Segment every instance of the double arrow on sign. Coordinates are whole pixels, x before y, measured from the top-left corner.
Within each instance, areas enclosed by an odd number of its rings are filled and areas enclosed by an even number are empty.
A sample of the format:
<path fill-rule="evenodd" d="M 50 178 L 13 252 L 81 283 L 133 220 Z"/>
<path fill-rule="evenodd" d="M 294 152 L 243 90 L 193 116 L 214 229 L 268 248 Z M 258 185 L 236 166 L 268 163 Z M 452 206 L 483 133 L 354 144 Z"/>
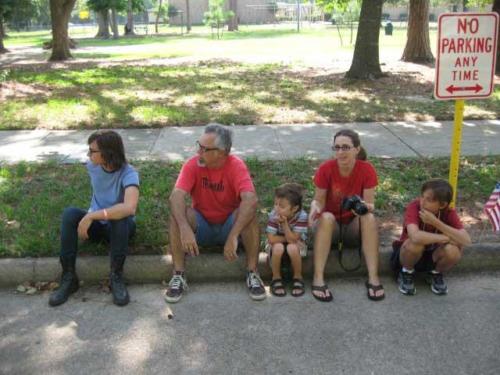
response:
<path fill-rule="evenodd" d="M 446 88 L 446 92 L 447 91 L 451 94 L 452 94 L 456 91 L 475 91 L 476 94 L 484 88 L 481 85 L 477 84 L 474 86 L 459 87 L 457 86 L 451 85 Z"/>

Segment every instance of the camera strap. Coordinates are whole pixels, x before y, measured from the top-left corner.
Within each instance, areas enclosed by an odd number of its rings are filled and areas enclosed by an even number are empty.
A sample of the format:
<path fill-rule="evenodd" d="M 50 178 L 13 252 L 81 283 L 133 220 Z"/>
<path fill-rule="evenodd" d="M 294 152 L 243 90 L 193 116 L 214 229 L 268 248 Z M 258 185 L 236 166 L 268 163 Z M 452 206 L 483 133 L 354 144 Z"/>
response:
<path fill-rule="evenodd" d="M 338 222 L 339 226 L 339 238 L 338 245 L 339 259 L 339 263 L 342 269 L 347 272 L 353 272 L 357 270 L 361 267 L 362 259 L 362 251 L 361 230 L 361 223 L 359 217 L 354 216 L 359 220 L 358 226 L 359 236 L 359 245 L 358 249 L 359 263 L 355 267 L 351 268 L 347 268 L 343 263 L 343 248 L 344 232 L 343 228 L 342 217 L 343 210 L 341 205 L 340 214 L 341 212 L 340 218 L 341 220 Z"/>

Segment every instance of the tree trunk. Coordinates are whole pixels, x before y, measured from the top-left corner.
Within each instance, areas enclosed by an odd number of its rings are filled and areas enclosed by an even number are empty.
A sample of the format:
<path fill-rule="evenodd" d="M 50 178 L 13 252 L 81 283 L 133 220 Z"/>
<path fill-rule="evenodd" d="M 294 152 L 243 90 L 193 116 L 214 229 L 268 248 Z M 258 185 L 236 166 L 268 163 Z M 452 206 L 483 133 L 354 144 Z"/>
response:
<path fill-rule="evenodd" d="M 429 0 L 410 0 L 410 5 L 407 36 L 407 42 L 403 53 L 402 60 L 407 62 L 422 63 L 432 63 L 434 60 L 430 45 L 428 16 L 429 18 Z"/>
<path fill-rule="evenodd" d="M 3 23 L 3 18 L 1 14 L 0 15 L 0 54 L 2 54 L 8 52 L 4 45 L 3 40 L 5 36 L 4 28 Z"/>
<path fill-rule="evenodd" d="M 107 10 L 97 12 L 98 31 L 95 37 L 95 38 L 110 39 L 108 10 L 106 9 Z"/>
<path fill-rule="evenodd" d="M 238 0 L 229 0 L 229 10 L 233 11 L 234 15 L 229 21 L 228 24 L 228 31 L 237 31 L 238 29 Z"/>
<path fill-rule="evenodd" d="M 52 25 L 52 39 L 53 37 L 52 53 L 49 59 L 51 61 L 61 61 L 66 60 L 72 57 L 69 49 L 68 26 L 69 19 L 76 0 L 50 0 L 50 6 Z"/>
<path fill-rule="evenodd" d="M 158 10 L 157 13 L 155 23 L 155 33 L 158 34 L 158 27 L 160 16 L 160 14 L 162 6 L 162 0 L 159 0 Z"/>
<path fill-rule="evenodd" d="M 190 8 L 190 0 L 186 0 L 186 33 L 189 33 L 191 30 L 191 25 Z"/>
<path fill-rule="evenodd" d="M 363 0 L 362 3 L 360 17 L 353 58 L 351 66 L 349 70 L 346 74 L 346 78 L 355 79 L 368 79 L 379 78 L 383 76 L 380 66 L 379 59 L 379 38 L 383 0 Z"/>
<path fill-rule="evenodd" d="M 128 0 L 127 7 L 127 22 L 125 28 L 125 35 L 135 35 L 134 28 L 133 19 L 132 0 Z"/>
<path fill-rule="evenodd" d="M 500 74 L 500 22 L 497 33 L 498 40 L 497 38 L 497 46 L 496 65 L 496 74 Z M 496 12 L 500 15 L 500 0 L 494 0 L 492 11 Z"/>
<path fill-rule="evenodd" d="M 119 38 L 119 34 L 117 20 L 117 13 L 115 8 L 112 8 L 111 11 L 111 26 L 113 35 L 113 39 L 117 39 Z"/>

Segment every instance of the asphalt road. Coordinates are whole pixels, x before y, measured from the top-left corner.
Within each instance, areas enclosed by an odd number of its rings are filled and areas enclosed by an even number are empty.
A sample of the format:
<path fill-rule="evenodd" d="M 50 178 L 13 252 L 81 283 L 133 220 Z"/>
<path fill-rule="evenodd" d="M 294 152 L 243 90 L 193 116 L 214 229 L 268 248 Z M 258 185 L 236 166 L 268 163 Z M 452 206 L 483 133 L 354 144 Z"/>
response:
<path fill-rule="evenodd" d="M 110 295 L 93 286 L 84 287 L 64 305 L 54 309 L 47 306 L 48 292 L 32 296 L 16 294 L 13 289 L 0 289 L 0 374 L 7 374 L 207 374 L 468 374 L 497 375 L 500 370 L 500 272 L 484 274 L 462 274 L 448 278 L 450 293 L 443 297 L 433 295 L 423 281 L 417 282 L 417 296 L 409 297 L 400 294 L 391 280 L 384 279 L 388 298 L 377 304 L 366 299 L 363 279 L 347 279 L 330 281 L 335 297 L 334 303 L 326 304 L 315 301 L 308 290 L 304 297 L 269 298 L 262 302 L 252 302 L 247 296 L 244 283 L 216 284 L 192 283 L 189 293 L 178 304 L 169 306 L 163 301 L 163 285 L 130 286 L 132 302 L 125 308 L 113 306 Z"/>

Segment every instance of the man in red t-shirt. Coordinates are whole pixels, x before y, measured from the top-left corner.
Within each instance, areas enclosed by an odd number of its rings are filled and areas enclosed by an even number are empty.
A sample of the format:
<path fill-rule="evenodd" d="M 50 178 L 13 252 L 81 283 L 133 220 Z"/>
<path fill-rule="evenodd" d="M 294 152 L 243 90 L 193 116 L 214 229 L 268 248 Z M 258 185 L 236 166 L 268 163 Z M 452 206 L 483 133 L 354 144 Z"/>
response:
<path fill-rule="evenodd" d="M 406 295 L 414 295 L 416 291 L 413 279 L 415 270 L 420 271 L 430 271 L 432 292 L 438 295 L 447 294 L 448 289 L 443 277 L 442 273 L 447 271 L 457 264 L 462 255 L 463 247 L 471 243 L 470 237 L 465 230 L 455 210 L 449 207 L 453 194 L 452 188 L 447 181 L 440 179 L 433 179 L 424 183 L 421 190 L 421 197 L 411 202 L 405 210 L 403 229 L 400 239 L 393 243 L 394 252 L 392 257 L 393 265 L 396 269 L 401 268 L 398 278 L 399 291 Z"/>
<path fill-rule="evenodd" d="M 242 160 L 230 154 L 232 143 L 232 131 L 225 127 L 217 124 L 206 125 L 202 135 L 197 142 L 199 152 L 184 164 L 170 198 L 171 213 L 169 229 L 171 249 L 174 266 L 174 274 L 169 284 L 165 298 L 167 302 L 173 303 L 179 300 L 187 286 L 184 275 L 186 254 L 193 256 L 199 255 L 199 246 L 223 246 L 225 259 L 231 262 L 237 258 L 238 237 L 241 237 L 246 252 L 248 272 L 246 281 L 250 296 L 253 300 L 261 300 L 265 298 L 265 289 L 262 281 L 257 273 L 257 266 L 260 240 L 258 220 L 256 215 L 257 197 L 248 169 Z M 193 207 L 187 207 L 185 201 L 187 196 L 191 197 Z"/>

